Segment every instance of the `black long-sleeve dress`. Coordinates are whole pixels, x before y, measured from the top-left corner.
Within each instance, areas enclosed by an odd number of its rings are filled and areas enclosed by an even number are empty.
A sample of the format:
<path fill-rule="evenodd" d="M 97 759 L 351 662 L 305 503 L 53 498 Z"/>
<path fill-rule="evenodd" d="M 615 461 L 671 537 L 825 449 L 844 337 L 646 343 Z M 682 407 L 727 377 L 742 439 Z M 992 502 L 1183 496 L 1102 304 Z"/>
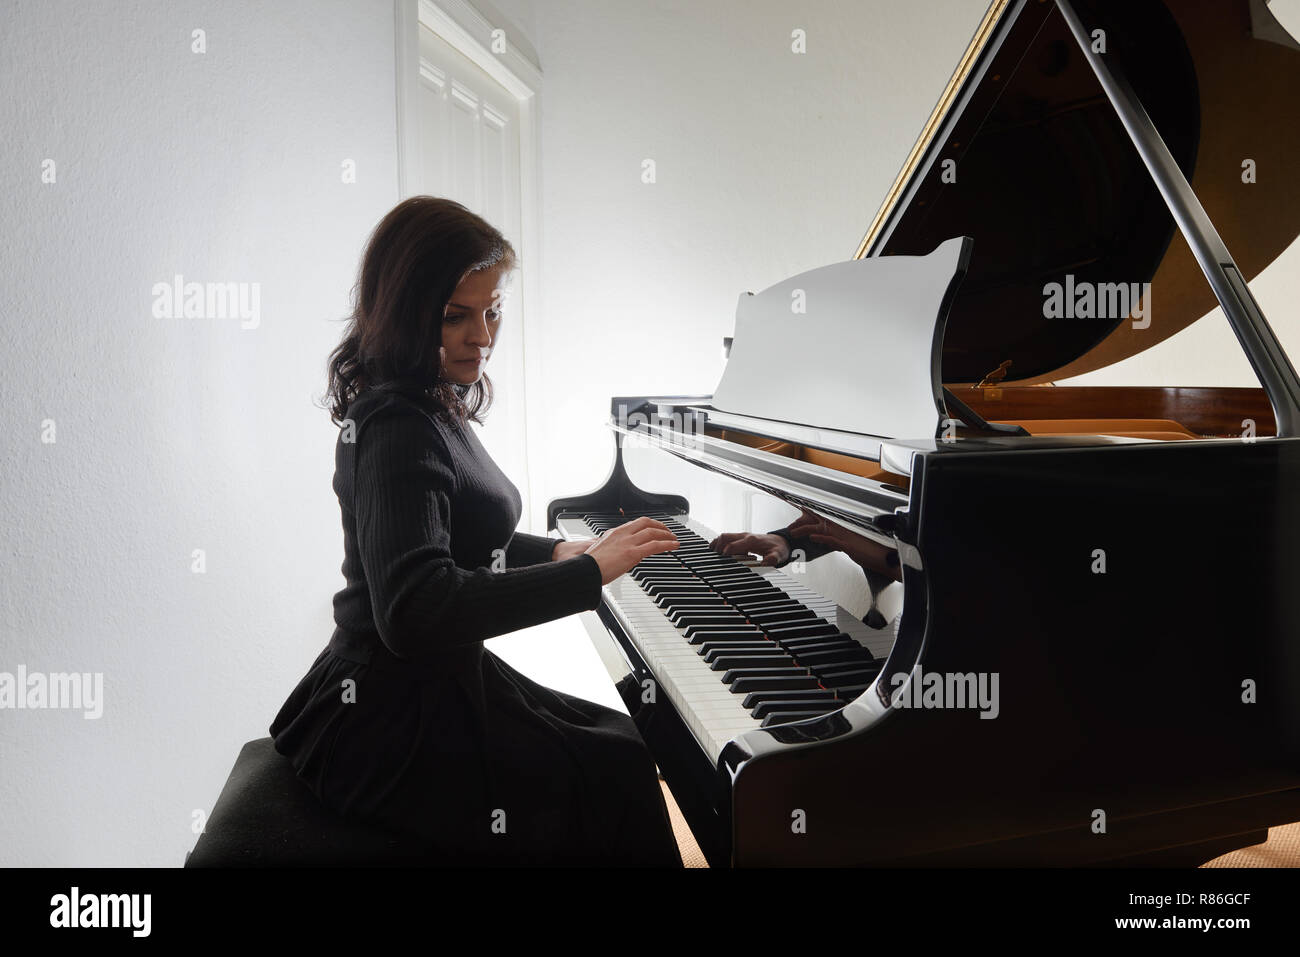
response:
<path fill-rule="evenodd" d="M 345 586 L 334 597 L 335 632 L 269 726 L 275 745 L 326 807 L 402 831 L 429 848 L 432 860 L 469 863 L 682 865 L 652 758 L 628 715 L 539 685 L 484 648 L 485 639 L 599 606 L 602 585 L 599 564 L 589 555 L 551 562 L 555 539 L 515 532 L 522 505 L 518 490 L 494 463 L 468 424 L 452 427 L 436 419 L 427 400 L 402 388 L 364 391 L 347 410 L 355 433 L 339 432 L 334 483 L 343 515 Z"/>

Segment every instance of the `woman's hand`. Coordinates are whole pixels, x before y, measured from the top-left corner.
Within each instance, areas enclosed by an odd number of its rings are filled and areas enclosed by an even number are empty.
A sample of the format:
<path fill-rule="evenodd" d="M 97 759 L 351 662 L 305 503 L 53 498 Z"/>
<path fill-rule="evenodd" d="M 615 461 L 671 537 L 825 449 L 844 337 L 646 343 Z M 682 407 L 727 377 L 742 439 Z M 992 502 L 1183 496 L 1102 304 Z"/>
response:
<path fill-rule="evenodd" d="M 559 541 L 553 549 L 552 561 L 562 561 L 586 553 L 596 540 L 592 539 L 570 541 Z"/>
<path fill-rule="evenodd" d="M 785 538 L 772 534 L 723 533 L 709 543 L 711 548 L 723 555 L 744 556 L 754 553 L 760 556 L 760 564 L 766 566 L 779 564 L 789 556 L 789 547 Z"/>
<path fill-rule="evenodd" d="M 609 530 L 590 543 L 584 552 L 596 560 L 601 570 L 603 584 L 609 584 L 630 570 L 644 558 L 654 554 L 676 549 L 680 543 L 666 525 L 646 515 Z"/>

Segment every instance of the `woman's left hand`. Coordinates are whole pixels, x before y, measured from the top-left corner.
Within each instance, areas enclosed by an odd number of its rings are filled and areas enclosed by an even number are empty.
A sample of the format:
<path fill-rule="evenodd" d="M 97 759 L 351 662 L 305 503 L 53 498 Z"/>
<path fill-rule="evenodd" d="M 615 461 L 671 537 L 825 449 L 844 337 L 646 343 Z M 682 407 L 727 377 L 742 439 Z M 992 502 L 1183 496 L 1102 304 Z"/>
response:
<path fill-rule="evenodd" d="M 595 541 L 594 539 L 571 541 L 559 541 L 553 550 L 552 561 L 562 561 L 585 553 Z"/>

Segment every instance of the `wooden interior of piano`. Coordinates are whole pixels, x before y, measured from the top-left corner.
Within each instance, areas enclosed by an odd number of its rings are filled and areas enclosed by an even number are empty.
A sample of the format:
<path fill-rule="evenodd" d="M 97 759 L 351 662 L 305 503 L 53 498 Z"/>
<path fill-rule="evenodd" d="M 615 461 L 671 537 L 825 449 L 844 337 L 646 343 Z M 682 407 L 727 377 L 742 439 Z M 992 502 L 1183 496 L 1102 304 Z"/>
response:
<path fill-rule="evenodd" d="M 1275 418 L 1263 388 L 1141 387 L 1078 387 L 1037 385 L 984 387 L 950 386 L 951 392 L 988 422 L 1019 425 L 1034 436 L 1107 435 L 1164 441 L 1240 438 L 1252 421 L 1256 437 L 1276 435 Z M 873 460 L 708 424 L 705 434 L 736 443 L 907 489 L 909 478 L 883 469 Z"/>

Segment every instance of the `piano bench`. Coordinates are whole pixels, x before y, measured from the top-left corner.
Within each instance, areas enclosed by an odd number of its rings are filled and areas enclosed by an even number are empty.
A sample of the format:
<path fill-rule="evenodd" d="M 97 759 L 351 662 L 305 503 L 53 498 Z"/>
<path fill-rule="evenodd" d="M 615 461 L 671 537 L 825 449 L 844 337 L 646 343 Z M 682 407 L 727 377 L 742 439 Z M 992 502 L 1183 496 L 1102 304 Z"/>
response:
<path fill-rule="evenodd" d="M 246 742 L 194 848 L 185 855 L 184 868 L 245 867 L 360 867 L 415 866 L 431 863 L 429 853 L 420 851 L 413 840 L 366 824 L 344 819 L 324 806 L 300 779 L 290 761 L 276 750 L 270 736 Z"/>

